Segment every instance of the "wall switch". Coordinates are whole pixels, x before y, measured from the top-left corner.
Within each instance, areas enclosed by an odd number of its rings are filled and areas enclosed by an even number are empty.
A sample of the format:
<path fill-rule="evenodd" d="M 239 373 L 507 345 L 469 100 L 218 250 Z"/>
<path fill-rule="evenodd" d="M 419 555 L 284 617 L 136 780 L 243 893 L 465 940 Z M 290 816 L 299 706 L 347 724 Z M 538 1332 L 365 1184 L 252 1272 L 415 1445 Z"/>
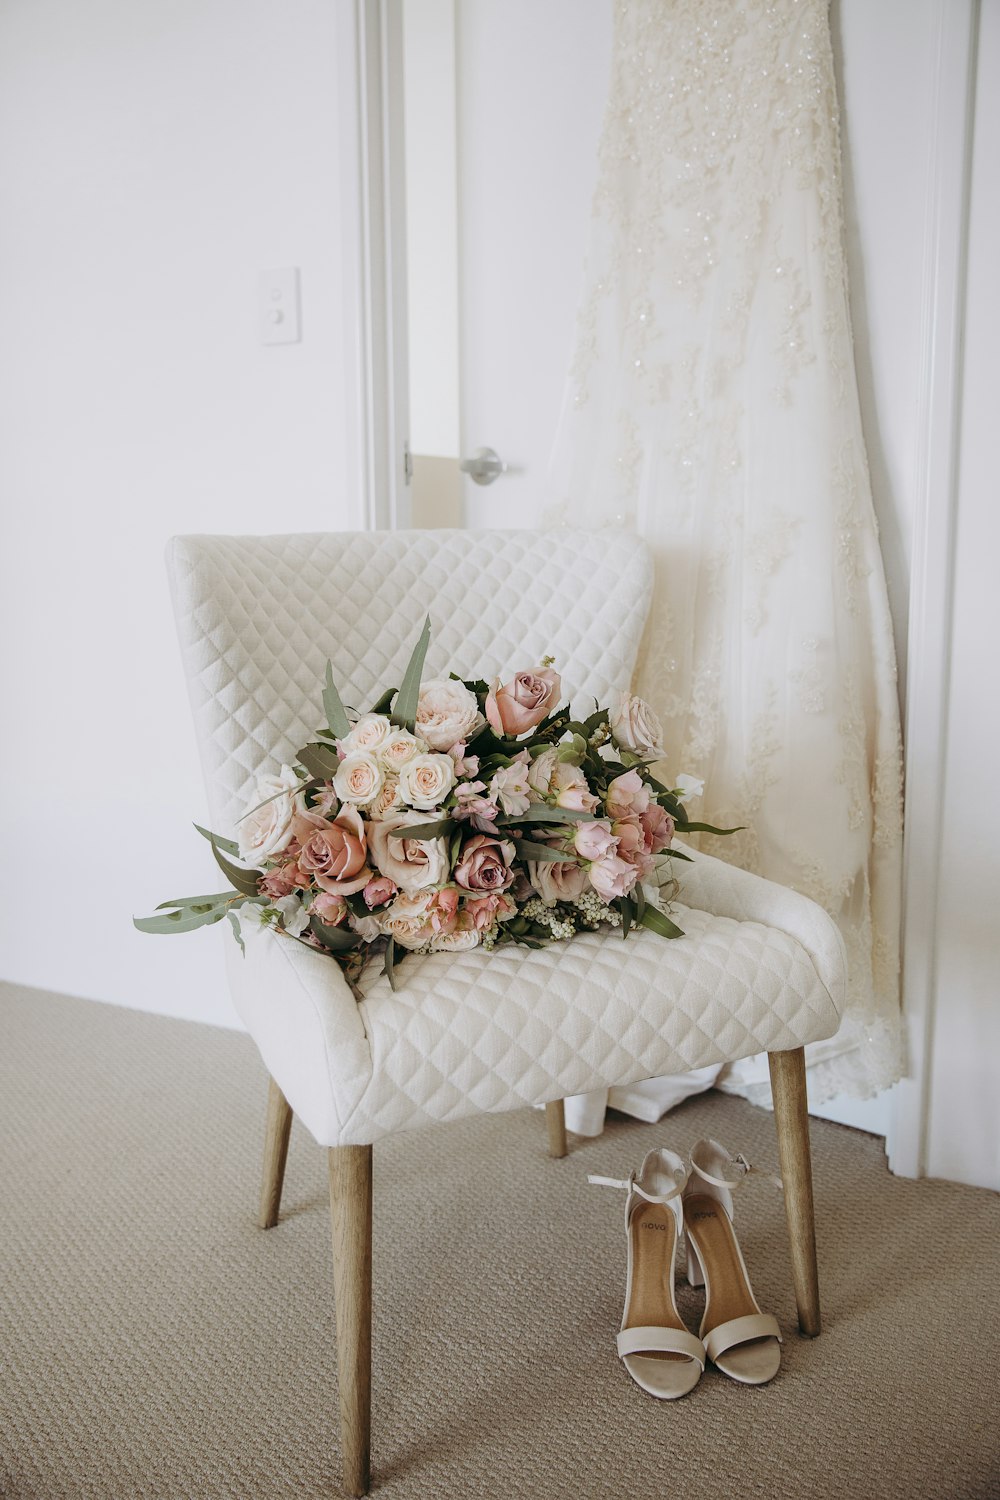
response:
<path fill-rule="evenodd" d="M 297 267 L 261 271 L 259 277 L 258 302 L 261 344 L 268 345 L 298 342 L 301 338 L 299 271 Z"/>

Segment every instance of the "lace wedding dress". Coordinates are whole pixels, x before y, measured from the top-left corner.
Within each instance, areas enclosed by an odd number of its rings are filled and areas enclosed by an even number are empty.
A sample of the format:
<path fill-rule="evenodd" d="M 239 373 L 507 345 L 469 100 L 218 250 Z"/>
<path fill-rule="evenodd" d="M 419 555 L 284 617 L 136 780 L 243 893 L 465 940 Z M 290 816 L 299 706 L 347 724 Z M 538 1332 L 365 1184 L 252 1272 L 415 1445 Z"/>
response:
<path fill-rule="evenodd" d="M 850 971 L 849 1007 L 841 1032 L 810 1057 L 813 1102 L 844 1092 L 867 1097 L 899 1077 L 901 1042 L 898 984 L 901 853 L 901 750 L 892 630 L 863 441 L 851 339 L 842 228 L 837 108 L 826 0 L 623 0 L 616 7 L 610 96 L 603 131 L 578 346 L 553 461 L 558 522 L 635 526 L 654 546 L 658 581 L 636 685 L 663 719 L 669 779 L 680 771 L 705 778 L 705 796 L 689 806 L 693 817 L 742 831 L 729 838 L 703 837 L 702 848 L 812 896 L 836 918 L 847 943 Z M 766 1060 L 732 1067 L 721 1084 L 766 1100 Z"/>

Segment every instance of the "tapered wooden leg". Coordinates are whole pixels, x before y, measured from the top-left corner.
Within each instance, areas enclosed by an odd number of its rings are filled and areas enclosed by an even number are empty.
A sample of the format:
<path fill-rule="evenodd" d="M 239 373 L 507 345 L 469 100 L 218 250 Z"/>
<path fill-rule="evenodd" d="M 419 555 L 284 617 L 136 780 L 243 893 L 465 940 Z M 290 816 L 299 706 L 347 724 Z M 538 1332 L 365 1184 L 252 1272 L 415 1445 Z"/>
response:
<path fill-rule="evenodd" d="M 368 1493 L 370 1479 L 372 1196 L 372 1146 L 340 1146 L 329 1150 L 329 1165 L 337 1334 L 337 1344 L 344 1487 L 347 1494 L 358 1497 Z"/>
<path fill-rule="evenodd" d="M 554 1158 L 561 1158 L 567 1156 L 567 1146 L 564 1101 L 560 1099 L 547 1103 L 545 1107 L 549 1149 L 549 1155 Z"/>
<path fill-rule="evenodd" d="M 272 1077 L 269 1083 L 269 1091 L 264 1159 L 258 1224 L 261 1228 L 268 1229 L 277 1224 L 293 1114 L 292 1110 Z"/>
<path fill-rule="evenodd" d="M 769 1053 L 769 1065 L 781 1171 L 790 1241 L 792 1273 L 801 1333 L 810 1337 L 818 1336 L 821 1328 L 804 1048 Z"/>

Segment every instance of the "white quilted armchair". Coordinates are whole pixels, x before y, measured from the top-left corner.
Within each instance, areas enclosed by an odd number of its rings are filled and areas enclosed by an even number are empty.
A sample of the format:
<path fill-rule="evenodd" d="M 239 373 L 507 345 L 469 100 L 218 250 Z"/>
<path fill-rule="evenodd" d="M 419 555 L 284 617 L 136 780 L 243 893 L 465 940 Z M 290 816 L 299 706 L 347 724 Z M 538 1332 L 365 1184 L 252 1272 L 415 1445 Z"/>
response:
<path fill-rule="evenodd" d="M 260 1223 L 275 1225 L 293 1111 L 329 1153 L 344 1480 L 349 1494 L 364 1494 L 369 1486 L 372 1144 L 387 1134 L 468 1115 L 546 1104 L 551 1155 L 566 1154 L 562 1099 L 568 1096 L 768 1051 L 800 1327 L 809 1336 L 820 1332 L 803 1046 L 836 1032 L 843 1003 L 844 961 L 840 936 L 827 915 L 807 899 L 705 855 L 683 870 L 678 918 L 686 936 L 669 942 L 642 928 L 628 936 L 591 932 L 537 951 L 512 947 L 409 958 L 395 994 L 385 978 L 371 979 L 359 1004 L 332 960 L 264 929 L 246 935 L 246 956 L 227 943 L 233 1000 L 272 1075 Z M 328 657 L 345 703 L 365 710 L 387 686 L 398 684 L 426 611 L 434 627 L 426 674 L 502 675 L 553 654 L 567 694 L 585 711 L 629 685 L 651 592 L 651 563 L 643 543 L 626 533 L 441 531 L 240 537 L 182 536 L 170 544 L 168 565 L 214 830 L 228 835 L 253 794 L 258 774 L 291 760 L 322 720 L 320 692 Z"/>

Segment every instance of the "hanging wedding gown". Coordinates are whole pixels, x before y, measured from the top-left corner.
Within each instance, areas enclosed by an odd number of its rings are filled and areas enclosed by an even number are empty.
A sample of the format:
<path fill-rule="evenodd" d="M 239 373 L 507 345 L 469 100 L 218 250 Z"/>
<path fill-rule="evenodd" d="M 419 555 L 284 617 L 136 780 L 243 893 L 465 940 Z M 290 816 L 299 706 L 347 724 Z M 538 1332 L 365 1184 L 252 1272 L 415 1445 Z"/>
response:
<path fill-rule="evenodd" d="M 610 96 L 603 131 L 578 346 L 554 457 L 558 522 L 636 526 L 655 549 L 656 589 L 636 686 L 663 718 L 668 758 L 662 774 L 703 776 L 706 793 L 688 807 L 694 818 L 743 830 L 730 838 L 704 837 L 700 847 L 813 897 L 836 918 L 847 943 L 850 975 L 849 1010 L 839 1036 L 810 1050 L 810 1098 L 816 1103 L 841 1091 L 868 1097 L 900 1076 L 898 971 L 901 852 L 901 751 L 892 630 L 870 491 L 853 360 L 842 229 L 837 108 L 826 0 L 629 0 L 616 6 Z M 767 1061 L 760 1057 L 726 1070 L 721 1084 L 766 1100 Z"/>

